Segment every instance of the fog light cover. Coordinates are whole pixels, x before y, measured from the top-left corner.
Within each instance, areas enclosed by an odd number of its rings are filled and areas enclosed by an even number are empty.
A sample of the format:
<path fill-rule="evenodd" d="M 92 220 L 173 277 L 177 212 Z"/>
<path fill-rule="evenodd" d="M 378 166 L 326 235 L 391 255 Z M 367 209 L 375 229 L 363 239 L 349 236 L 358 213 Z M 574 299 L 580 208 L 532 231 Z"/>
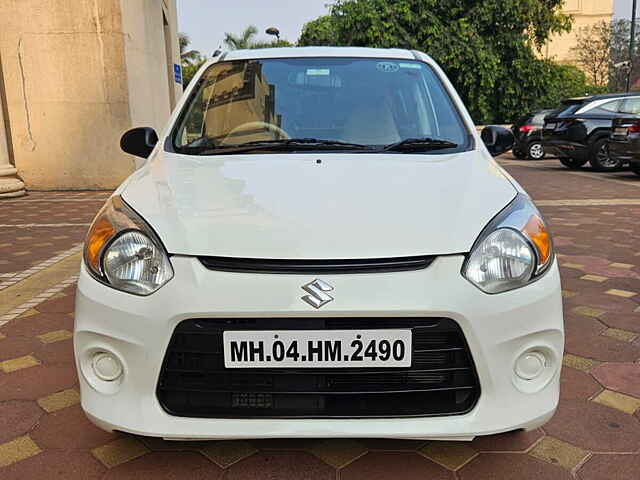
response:
<path fill-rule="evenodd" d="M 108 382 L 116 381 L 122 375 L 123 369 L 122 365 L 119 359 L 110 353 L 102 352 L 95 354 L 92 359 L 92 370 L 99 379 Z"/>
<path fill-rule="evenodd" d="M 535 351 L 531 351 L 525 353 L 518 358 L 515 365 L 515 372 L 518 377 L 524 380 L 533 380 L 540 376 L 544 372 L 547 362 L 545 355 L 543 353 Z"/>

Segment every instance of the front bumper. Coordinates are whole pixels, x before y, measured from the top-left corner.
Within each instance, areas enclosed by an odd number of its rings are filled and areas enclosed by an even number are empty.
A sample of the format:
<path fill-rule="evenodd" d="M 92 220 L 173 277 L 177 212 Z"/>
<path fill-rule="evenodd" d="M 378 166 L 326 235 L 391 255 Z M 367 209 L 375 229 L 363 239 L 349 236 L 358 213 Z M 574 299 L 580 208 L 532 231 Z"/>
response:
<path fill-rule="evenodd" d="M 229 273 L 206 270 L 195 258 L 172 257 L 176 277 L 150 297 L 137 297 L 114 290 L 93 280 L 83 267 L 78 284 L 74 345 L 79 375 L 83 409 L 95 423 L 105 429 L 173 439 L 214 439 L 311 437 L 352 437 L 461 439 L 519 429 L 533 429 L 546 422 L 554 413 L 559 397 L 559 377 L 564 341 L 561 292 L 557 263 L 539 280 L 524 288 L 497 295 L 485 295 L 460 275 L 464 256 L 439 257 L 428 269 L 409 272 L 351 275 L 326 275 L 321 278 L 334 286 L 335 300 L 317 312 L 299 298 L 305 294 L 299 287 L 314 279 L 304 275 L 282 275 Z M 156 396 L 156 387 L 168 342 L 177 324 L 188 318 L 234 317 L 369 317 L 398 317 L 434 316 L 451 318 L 460 325 L 473 356 L 481 388 L 480 399 L 468 414 L 441 417 L 346 419 L 208 419 L 171 416 L 162 409 Z M 124 372 L 120 380 L 98 385 L 88 372 L 91 355 L 102 351 L 112 352 L 123 362 Z M 521 354 L 532 349 L 546 352 L 549 375 L 525 382 L 514 374 L 514 363 Z"/>

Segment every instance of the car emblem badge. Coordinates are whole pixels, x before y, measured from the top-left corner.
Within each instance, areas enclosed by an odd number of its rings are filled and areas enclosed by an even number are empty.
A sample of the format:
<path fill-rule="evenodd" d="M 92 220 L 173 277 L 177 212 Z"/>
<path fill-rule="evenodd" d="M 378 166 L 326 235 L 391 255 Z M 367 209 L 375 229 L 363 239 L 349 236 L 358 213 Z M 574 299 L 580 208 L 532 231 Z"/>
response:
<path fill-rule="evenodd" d="M 301 287 L 305 291 L 309 294 L 301 297 L 305 302 L 317 309 L 334 300 L 335 299 L 325 292 L 333 291 L 334 288 L 330 285 L 322 280 L 317 279 Z"/>

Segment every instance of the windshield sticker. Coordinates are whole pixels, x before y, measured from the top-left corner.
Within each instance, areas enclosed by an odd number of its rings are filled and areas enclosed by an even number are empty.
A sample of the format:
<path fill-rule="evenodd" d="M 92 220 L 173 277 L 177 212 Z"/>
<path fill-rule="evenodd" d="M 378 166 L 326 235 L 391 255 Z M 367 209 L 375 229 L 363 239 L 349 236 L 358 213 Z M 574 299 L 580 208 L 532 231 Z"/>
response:
<path fill-rule="evenodd" d="M 376 67 L 379 71 L 387 73 L 393 73 L 398 71 L 400 67 L 399 67 L 397 63 L 389 62 L 380 62 L 378 63 L 377 63 Z"/>
<path fill-rule="evenodd" d="M 307 69 L 306 71 L 306 75 L 309 76 L 329 76 L 330 74 L 330 69 Z"/>
<path fill-rule="evenodd" d="M 399 64 L 400 68 L 417 69 L 422 69 L 422 67 L 420 64 L 414 63 L 401 63 Z"/>

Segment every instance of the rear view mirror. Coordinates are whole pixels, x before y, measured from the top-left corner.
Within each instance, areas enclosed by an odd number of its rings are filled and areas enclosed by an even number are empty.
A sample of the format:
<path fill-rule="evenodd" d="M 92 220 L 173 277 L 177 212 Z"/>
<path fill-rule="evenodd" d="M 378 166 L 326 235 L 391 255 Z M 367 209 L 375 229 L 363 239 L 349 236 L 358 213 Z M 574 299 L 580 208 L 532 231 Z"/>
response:
<path fill-rule="evenodd" d="M 139 127 L 127 131 L 122 137 L 120 143 L 121 148 L 124 152 L 143 158 L 148 158 L 158 141 L 158 137 L 157 134 L 153 128 L 145 127 Z"/>
<path fill-rule="evenodd" d="M 495 157 L 500 155 L 512 149 L 515 142 L 515 137 L 511 131 L 503 127 L 492 125 L 484 128 L 481 133 L 481 137 L 491 155 Z"/>

